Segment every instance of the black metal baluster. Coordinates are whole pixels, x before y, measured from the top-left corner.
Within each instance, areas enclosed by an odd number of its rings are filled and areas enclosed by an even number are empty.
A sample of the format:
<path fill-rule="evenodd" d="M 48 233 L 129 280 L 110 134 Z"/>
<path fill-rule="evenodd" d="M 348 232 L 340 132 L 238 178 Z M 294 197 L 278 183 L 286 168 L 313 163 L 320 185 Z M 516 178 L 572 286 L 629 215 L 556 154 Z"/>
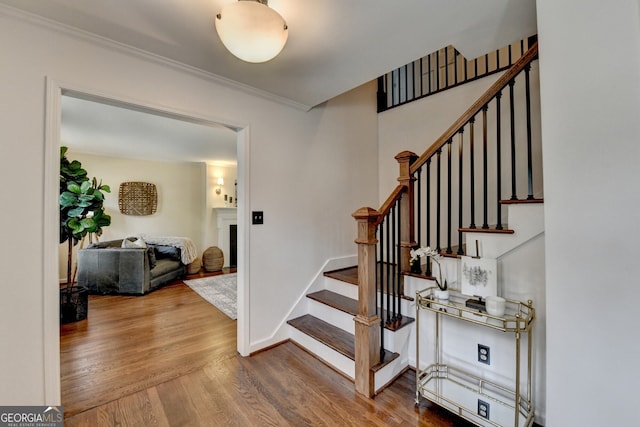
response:
<path fill-rule="evenodd" d="M 396 220 L 397 222 L 396 210 L 397 204 L 394 204 L 391 210 L 391 219 L 392 241 L 392 258 L 390 266 L 391 268 L 391 282 L 388 290 L 387 299 L 387 312 L 388 324 L 393 321 L 393 305 L 395 302 L 393 295 L 395 287 L 396 269 L 397 265 L 396 254 L 396 248 L 398 244 L 396 233 Z"/>
<path fill-rule="evenodd" d="M 477 78 L 478 76 L 478 60 L 476 57 L 474 60 L 474 78 Z"/>
<path fill-rule="evenodd" d="M 396 276 L 394 292 L 394 313 L 393 318 L 394 322 L 401 318 L 401 292 L 400 294 L 401 277 L 402 273 L 400 264 L 401 260 L 401 240 L 400 242 L 401 235 L 402 211 L 401 206 L 402 208 L 401 200 L 404 196 L 403 194 L 396 203 L 397 207 L 397 233 L 399 241 L 398 242 L 396 252 L 397 250 L 397 257 Z"/>
<path fill-rule="evenodd" d="M 445 87 L 446 89 L 449 85 L 449 78 L 448 73 L 449 73 L 448 54 L 448 48 L 444 48 L 444 52 L 445 72 Z"/>
<path fill-rule="evenodd" d="M 392 214 L 391 210 L 385 219 L 385 226 L 387 238 L 386 254 L 385 275 L 385 284 L 384 284 L 386 299 L 383 294 L 381 298 L 386 304 L 383 303 L 383 308 L 382 306 L 383 314 L 381 317 L 383 323 L 389 323 L 390 319 L 388 318 L 389 312 L 389 288 L 391 281 L 390 273 L 391 269 L 391 239 L 390 229 L 391 215 Z M 387 319 L 384 318 L 384 312 L 386 306 Z"/>
<path fill-rule="evenodd" d="M 429 54 L 428 57 L 428 77 L 429 75 L 428 82 L 428 93 L 430 94 L 432 90 L 432 81 L 431 83 L 432 77 L 432 69 L 431 58 L 431 54 Z"/>
<path fill-rule="evenodd" d="M 376 312 L 382 320 L 382 312 L 381 308 L 382 304 L 381 297 L 383 294 L 383 290 L 382 285 L 384 270 L 383 272 L 384 248 L 384 231 L 382 225 L 379 225 L 376 230 L 376 237 L 378 237 L 377 249 L 376 272 Z"/>
<path fill-rule="evenodd" d="M 417 182 L 415 194 L 416 194 L 416 216 L 415 220 L 416 232 L 416 243 L 419 247 L 420 245 L 422 234 L 421 232 L 422 228 L 422 224 L 421 220 L 422 216 L 421 200 L 422 196 L 421 191 L 422 185 L 422 181 L 421 177 L 422 173 L 422 166 L 416 171 L 416 182 Z"/>
<path fill-rule="evenodd" d="M 391 71 L 391 79 L 392 83 L 390 89 L 391 98 L 393 105 L 395 105 L 399 104 L 399 99 L 395 99 L 397 98 L 397 95 L 399 82 L 397 77 L 396 77 L 399 73 L 396 68 L 396 70 Z"/>
<path fill-rule="evenodd" d="M 502 230 L 503 228 L 501 217 L 501 212 L 502 208 L 501 203 L 501 176 L 502 172 L 501 165 L 501 103 L 502 91 L 499 91 L 496 95 L 496 146 L 497 152 L 496 165 L 497 175 L 496 179 L 497 187 L 497 221 L 496 230 Z"/>
<path fill-rule="evenodd" d="M 458 248 L 457 255 L 464 255 L 462 240 L 462 231 L 459 230 L 463 227 L 463 137 L 464 127 L 459 130 L 459 202 L 458 210 L 459 220 L 458 243 Z"/>
<path fill-rule="evenodd" d="M 489 58 L 488 54 L 489 53 L 485 54 L 485 75 L 488 74 L 489 70 Z"/>
<path fill-rule="evenodd" d="M 405 102 L 408 102 L 409 100 L 409 77 L 408 64 L 405 64 L 404 69 L 405 92 Z"/>
<path fill-rule="evenodd" d="M 456 86 L 458 83 L 458 61 L 459 53 L 458 51 L 454 49 L 454 68 L 455 79 L 454 81 Z"/>
<path fill-rule="evenodd" d="M 527 152 L 528 194 L 527 199 L 530 200 L 534 199 L 533 190 L 533 177 L 532 154 L 531 112 L 530 89 L 530 75 L 531 65 L 527 64 L 524 69 L 525 73 L 526 104 L 527 142 Z"/>
<path fill-rule="evenodd" d="M 500 70 L 500 51 L 501 50 L 497 49 L 495 54 L 496 56 L 496 70 Z"/>
<path fill-rule="evenodd" d="M 420 62 L 420 88 L 419 92 L 420 96 L 424 95 L 423 80 L 423 75 L 424 77 L 423 70 L 423 60 L 421 57 Z"/>
<path fill-rule="evenodd" d="M 486 105 L 482 108 L 483 118 L 483 222 L 482 229 L 489 229 L 488 220 L 488 159 L 487 136 L 487 114 L 488 106 Z"/>
<path fill-rule="evenodd" d="M 474 136 L 474 132 L 475 116 L 469 120 L 470 128 L 470 182 L 470 224 L 469 228 L 474 229 L 476 228 L 475 221 L 475 173 Z"/>
<path fill-rule="evenodd" d="M 384 91 L 384 79 L 386 78 L 386 74 L 385 76 L 380 76 L 377 81 L 377 111 L 380 112 L 386 110 L 387 105 L 386 94 Z"/>
<path fill-rule="evenodd" d="M 509 83 L 510 112 L 510 123 L 511 127 L 510 131 L 511 141 L 511 177 L 512 189 L 511 200 L 518 200 L 516 189 L 516 154 L 515 147 L 516 143 L 515 136 L 515 127 L 514 94 L 514 90 L 515 80 L 511 80 Z"/>
<path fill-rule="evenodd" d="M 436 249 L 439 253 L 441 249 L 440 239 L 441 233 L 441 155 L 442 151 L 440 147 L 437 151 L 437 165 L 436 188 L 436 245 Z"/>
<path fill-rule="evenodd" d="M 436 75 L 436 91 L 440 90 L 440 51 L 437 51 L 436 54 L 436 70 L 437 68 Z"/>
<path fill-rule="evenodd" d="M 452 141 L 450 138 L 447 142 L 447 161 L 448 165 L 447 178 L 447 240 L 447 245 L 446 254 L 452 254 L 451 240 L 452 218 L 452 174 L 451 167 L 452 169 L 451 148 Z"/>
<path fill-rule="evenodd" d="M 426 242 L 425 246 L 431 246 L 431 171 L 430 173 L 431 157 L 426 162 Z M 428 263 L 427 261 L 425 275 L 430 276 L 431 274 L 431 270 L 429 261 Z"/>

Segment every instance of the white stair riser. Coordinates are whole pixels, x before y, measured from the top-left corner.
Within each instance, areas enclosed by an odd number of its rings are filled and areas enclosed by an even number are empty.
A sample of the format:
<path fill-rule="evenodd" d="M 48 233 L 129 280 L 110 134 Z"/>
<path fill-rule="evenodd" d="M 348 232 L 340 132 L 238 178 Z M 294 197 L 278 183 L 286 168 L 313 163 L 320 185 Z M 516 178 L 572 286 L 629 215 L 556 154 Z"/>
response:
<path fill-rule="evenodd" d="M 407 362 L 408 360 L 408 354 L 409 342 L 411 335 L 411 331 L 414 326 L 414 322 L 396 331 L 384 330 L 384 347 L 389 351 L 395 352 L 400 354 L 400 360 Z"/>
<path fill-rule="evenodd" d="M 350 298 L 357 300 L 358 298 L 358 287 L 352 284 L 348 283 L 328 277 L 325 277 L 325 289 Z"/>
<path fill-rule="evenodd" d="M 354 316 L 312 299 L 309 299 L 309 314 L 348 332 L 355 335 L 355 327 Z"/>
<path fill-rule="evenodd" d="M 295 342 L 326 363 L 342 373 L 351 379 L 355 379 L 355 362 L 347 357 L 341 354 L 310 336 L 291 326 L 289 326 L 291 340 Z"/>
<path fill-rule="evenodd" d="M 402 362 L 402 357 L 394 359 L 393 361 L 376 372 L 374 376 L 375 391 L 377 393 L 391 382 L 395 378 L 406 368 L 407 364 Z"/>

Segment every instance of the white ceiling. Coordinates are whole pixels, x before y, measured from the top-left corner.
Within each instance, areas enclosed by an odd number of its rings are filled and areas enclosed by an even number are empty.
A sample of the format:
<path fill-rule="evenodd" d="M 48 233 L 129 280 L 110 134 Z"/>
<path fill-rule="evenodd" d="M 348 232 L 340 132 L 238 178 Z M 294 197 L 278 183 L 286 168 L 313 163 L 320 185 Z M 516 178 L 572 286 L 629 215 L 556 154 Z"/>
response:
<path fill-rule="evenodd" d="M 283 16 L 289 28 L 289 39 L 282 53 L 271 61 L 261 64 L 244 63 L 227 52 L 216 35 L 214 20 L 222 5 L 237 0 L 0 0 L 0 4 L 25 12 L 192 67 L 223 83 L 306 110 L 442 47 L 453 44 L 464 56 L 470 59 L 536 33 L 535 0 L 270 0 L 269 5 Z M 142 113 L 65 97 L 63 104 L 63 121 L 62 142 L 86 152 L 107 155 L 175 160 L 180 152 L 183 160 L 194 161 L 235 159 L 235 133 L 231 130 L 151 117 Z M 217 152 L 206 151 L 219 147 Z"/>
<path fill-rule="evenodd" d="M 61 144 L 70 147 L 73 151 L 105 156 L 130 158 L 159 161 L 178 161 L 214 163 L 220 166 L 236 165 L 237 152 L 235 132 L 221 125 L 193 123 L 151 113 L 69 96 L 63 96 L 61 106 L 62 111 Z"/>
<path fill-rule="evenodd" d="M 4 4 L 179 62 L 275 97 L 303 108 L 310 108 L 451 43 L 469 59 L 536 33 L 535 0 L 270 0 L 269 5 L 283 16 L 289 28 L 289 39 L 282 53 L 273 60 L 262 64 L 244 63 L 227 52 L 217 37 L 214 20 L 222 5 L 237 0 L 0 0 Z"/>

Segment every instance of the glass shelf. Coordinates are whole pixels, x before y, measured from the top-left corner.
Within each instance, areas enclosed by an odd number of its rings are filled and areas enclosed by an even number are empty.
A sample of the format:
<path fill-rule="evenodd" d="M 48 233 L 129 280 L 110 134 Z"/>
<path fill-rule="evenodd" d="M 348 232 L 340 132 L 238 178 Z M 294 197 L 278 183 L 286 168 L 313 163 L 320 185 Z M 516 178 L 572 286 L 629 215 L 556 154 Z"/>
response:
<path fill-rule="evenodd" d="M 532 326 L 533 321 L 535 317 L 535 312 L 531 299 L 526 303 L 510 299 L 506 299 L 506 310 L 504 316 L 495 316 L 479 310 L 465 306 L 467 300 L 475 298 L 462 294 L 458 290 L 452 289 L 449 290 L 449 300 L 442 300 L 435 298 L 434 291 L 438 289 L 437 287 L 430 287 L 416 293 L 416 305 L 423 309 L 438 312 L 447 316 L 461 319 L 462 320 L 505 332 L 528 332 Z"/>

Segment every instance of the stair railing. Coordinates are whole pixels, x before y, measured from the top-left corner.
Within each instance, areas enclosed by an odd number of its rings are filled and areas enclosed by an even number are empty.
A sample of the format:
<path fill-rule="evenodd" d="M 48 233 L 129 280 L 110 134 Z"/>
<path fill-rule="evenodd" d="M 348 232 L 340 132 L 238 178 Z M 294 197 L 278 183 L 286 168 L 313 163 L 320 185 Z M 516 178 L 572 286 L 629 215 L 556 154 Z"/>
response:
<path fill-rule="evenodd" d="M 478 115 L 482 124 L 482 166 L 480 174 L 483 217 L 482 229 L 488 229 L 488 209 L 489 205 L 487 115 L 491 103 L 495 103 L 497 135 L 497 170 L 496 187 L 497 220 L 496 231 L 503 228 L 500 212 L 500 199 L 502 190 L 501 137 L 501 99 L 503 90 L 508 86 L 509 102 L 511 165 L 511 200 L 517 200 L 516 185 L 516 154 L 514 87 L 518 76 L 525 71 L 527 130 L 526 143 L 528 195 L 526 199 L 534 202 L 529 79 L 530 64 L 537 56 L 537 42 L 508 70 L 420 156 L 406 150 L 396 156 L 400 170 L 398 184 L 379 210 L 364 206 L 353 214 L 358 224 L 358 295 L 359 305 L 355 323 L 355 382 L 357 391 L 370 397 L 375 394 L 373 367 L 381 362 L 384 356 L 383 328 L 402 319 L 401 300 L 404 295 L 404 273 L 409 272 L 410 251 L 421 241 L 453 256 L 452 229 L 457 228 L 459 246 L 455 254 L 465 254 L 462 247 L 463 207 L 468 210 L 467 216 L 470 220 L 469 229 L 477 229 L 475 222 L 476 173 L 475 168 L 475 128 Z M 453 163 L 452 154 L 455 137 L 458 154 L 457 188 L 458 196 L 456 210 L 453 205 Z M 441 246 L 441 229 L 447 230 L 446 249 Z M 458 224 L 453 223 L 453 211 L 458 210 Z M 432 273 L 427 262 L 427 277 Z M 443 169 L 443 152 L 446 156 L 446 162 Z M 426 198 L 422 198 L 424 182 Z M 447 200 L 443 203 L 443 188 Z M 447 225 L 441 223 L 444 216 Z M 465 143 L 464 134 L 469 135 Z"/>
<path fill-rule="evenodd" d="M 526 201 L 534 201 L 534 172 L 532 142 L 530 75 L 531 63 L 537 56 L 537 42 L 508 70 L 468 109 L 411 165 L 410 174 L 416 177 L 416 239 L 419 245 L 432 247 L 446 255 L 465 255 L 462 234 L 465 230 L 506 232 L 502 217 L 501 208 L 504 198 L 518 202 L 518 185 L 526 182 L 527 192 Z M 515 95 L 517 85 L 524 94 L 524 108 L 516 108 Z M 510 194 L 505 196 L 503 192 L 503 179 L 510 178 Z M 523 129 L 516 135 L 517 123 L 526 123 Z M 520 114 L 524 114 L 524 121 L 516 120 Z M 506 101 L 502 99 L 505 91 L 509 97 Z M 508 135 L 505 148 L 503 133 Z M 431 274 L 428 262 L 426 276 Z M 490 135 L 489 125 L 494 126 Z"/>

